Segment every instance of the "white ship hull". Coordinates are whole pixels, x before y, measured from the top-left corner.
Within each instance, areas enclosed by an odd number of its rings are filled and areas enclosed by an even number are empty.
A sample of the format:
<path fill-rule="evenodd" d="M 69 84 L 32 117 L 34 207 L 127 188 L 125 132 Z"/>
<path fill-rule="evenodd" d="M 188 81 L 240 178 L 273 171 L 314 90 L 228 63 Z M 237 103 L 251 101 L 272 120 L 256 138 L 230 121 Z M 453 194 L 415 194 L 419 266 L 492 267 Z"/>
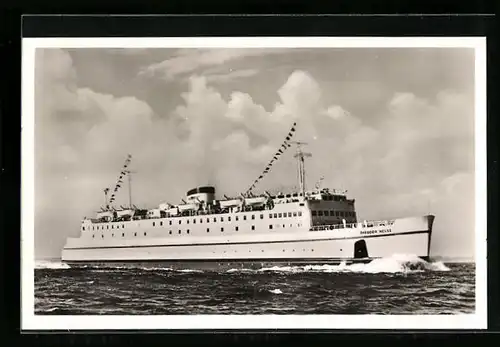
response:
<path fill-rule="evenodd" d="M 259 228 L 252 233 L 230 233 L 208 236 L 194 232 L 190 235 L 166 235 L 169 227 L 159 228 L 130 227 L 124 228 L 128 234 L 140 235 L 133 237 L 121 237 L 123 229 L 116 230 L 117 236 L 110 237 L 97 234 L 98 237 L 75 238 L 69 239 L 62 253 L 62 261 L 71 265 L 131 264 L 136 265 L 150 264 L 192 268 L 192 267 L 221 266 L 233 267 L 244 266 L 266 266 L 270 264 L 335 264 L 343 261 L 347 262 L 368 261 L 372 259 L 390 256 L 394 254 L 412 254 L 428 259 L 434 215 L 393 220 L 390 225 L 365 226 L 360 223 L 351 228 L 340 228 L 332 230 L 313 231 L 296 227 L 284 228 L 279 231 L 270 232 Z"/>

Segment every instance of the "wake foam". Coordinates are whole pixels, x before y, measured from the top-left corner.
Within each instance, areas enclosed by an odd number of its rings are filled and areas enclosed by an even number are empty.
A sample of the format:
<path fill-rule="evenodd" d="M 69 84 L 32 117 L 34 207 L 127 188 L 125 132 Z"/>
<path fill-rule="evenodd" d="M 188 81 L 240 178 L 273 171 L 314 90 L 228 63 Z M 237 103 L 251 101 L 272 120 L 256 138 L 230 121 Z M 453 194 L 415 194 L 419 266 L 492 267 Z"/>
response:
<path fill-rule="evenodd" d="M 431 271 L 451 271 L 443 262 L 428 262 L 415 255 L 401 254 L 397 254 L 387 257 L 373 260 L 369 263 L 361 263 L 348 265 L 344 262 L 338 265 L 316 265 L 294 266 L 276 266 L 267 268 L 263 268 L 256 271 L 263 272 L 289 272 L 293 273 L 308 272 L 315 272 L 338 273 L 348 272 L 355 273 L 409 273 Z"/>
<path fill-rule="evenodd" d="M 70 267 L 69 265 L 64 263 L 59 260 L 36 260 L 35 263 L 35 269 L 69 269 Z"/>

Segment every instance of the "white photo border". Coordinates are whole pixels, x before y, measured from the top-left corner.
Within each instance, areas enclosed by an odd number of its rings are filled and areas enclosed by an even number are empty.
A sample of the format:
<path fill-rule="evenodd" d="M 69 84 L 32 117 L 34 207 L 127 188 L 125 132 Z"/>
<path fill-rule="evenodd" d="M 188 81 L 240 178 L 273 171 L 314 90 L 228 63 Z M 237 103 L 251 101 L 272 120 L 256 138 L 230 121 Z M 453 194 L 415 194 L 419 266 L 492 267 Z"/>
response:
<path fill-rule="evenodd" d="M 133 329 L 158 330 L 197 329 L 381 329 L 418 329 L 487 329 L 487 255 L 486 120 L 486 37 L 270 37 L 243 37 L 147 38 L 22 38 L 22 136 L 21 237 L 21 330 L 128 330 Z M 442 315 L 177 315 L 116 316 L 96 315 L 79 316 L 63 315 L 58 316 L 34 315 L 34 271 L 35 267 L 34 244 L 34 182 L 35 168 L 34 164 L 35 94 L 35 52 L 37 48 L 230 48 L 247 48 L 251 47 L 268 48 L 407 48 L 412 47 L 429 48 L 475 48 L 475 246 L 476 280 L 475 297 L 476 309 L 474 314 Z"/>

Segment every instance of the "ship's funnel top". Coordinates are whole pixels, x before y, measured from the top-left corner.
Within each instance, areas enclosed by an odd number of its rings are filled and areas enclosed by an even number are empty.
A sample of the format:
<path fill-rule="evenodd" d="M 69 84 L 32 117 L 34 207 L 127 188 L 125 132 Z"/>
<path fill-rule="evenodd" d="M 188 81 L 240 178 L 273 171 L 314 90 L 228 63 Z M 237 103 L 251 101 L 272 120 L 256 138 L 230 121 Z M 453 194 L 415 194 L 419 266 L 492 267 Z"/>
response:
<path fill-rule="evenodd" d="M 188 196 L 196 194 L 204 193 L 205 194 L 215 194 L 215 188 L 212 186 L 202 186 L 200 187 L 199 187 L 189 190 L 186 195 Z"/>
<path fill-rule="evenodd" d="M 197 204 L 199 203 L 206 204 L 212 203 L 215 199 L 215 188 L 212 186 L 202 186 L 189 190 L 187 193 L 187 199 L 188 203 L 192 203 Z"/>

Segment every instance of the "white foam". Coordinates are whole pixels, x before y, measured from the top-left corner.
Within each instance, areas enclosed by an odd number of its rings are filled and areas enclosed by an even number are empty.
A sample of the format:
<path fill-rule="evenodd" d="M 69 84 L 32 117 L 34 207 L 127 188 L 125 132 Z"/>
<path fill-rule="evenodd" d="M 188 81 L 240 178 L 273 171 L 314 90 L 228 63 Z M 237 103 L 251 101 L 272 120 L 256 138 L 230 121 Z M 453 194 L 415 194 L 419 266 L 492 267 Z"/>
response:
<path fill-rule="evenodd" d="M 274 290 L 270 290 L 268 291 L 274 294 L 282 294 L 283 292 L 279 289 L 272 289 Z"/>
<path fill-rule="evenodd" d="M 443 262 L 428 262 L 415 255 L 407 254 L 395 254 L 391 256 L 374 260 L 368 263 L 347 264 L 343 262 L 338 265 L 316 265 L 294 266 L 276 266 L 267 268 L 263 268 L 257 271 L 284 272 L 294 273 L 305 272 L 315 272 L 338 273 L 344 272 L 361 273 L 412 273 L 430 271 L 451 271 Z"/>
<path fill-rule="evenodd" d="M 58 260 L 36 260 L 35 263 L 35 268 L 38 269 L 69 269 L 70 267 L 69 265 Z"/>

